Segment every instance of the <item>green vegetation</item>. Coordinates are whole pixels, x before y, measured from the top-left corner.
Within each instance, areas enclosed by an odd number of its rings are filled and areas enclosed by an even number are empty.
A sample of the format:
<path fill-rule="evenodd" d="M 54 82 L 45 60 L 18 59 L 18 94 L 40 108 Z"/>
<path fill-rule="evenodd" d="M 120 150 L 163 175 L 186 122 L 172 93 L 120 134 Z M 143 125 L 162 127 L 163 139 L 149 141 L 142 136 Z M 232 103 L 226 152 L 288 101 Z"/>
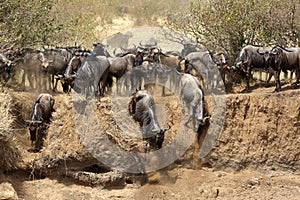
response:
<path fill-rule="evenodd" d="M 127 18 L 136 26 L 142 26 L 147 25 L 151 26 L 164 25 L 172 29 L 183 33 L 192 38 L 196 38 L 203 47 L 213 51 L 222 50 L 233 58 L 241 48 L 247 44 L 271 45 L 278 44 L 285 46 L 297 46 L 300 37 L 299 30 L 300 23 L 299 0 L 266 0 L 262 1 L 256 0 L 195 0 L 189 2 L 185 0 L 166 0 L 162 1 L 144 0 L 88 0 L 84 1 L 74 0 L 1 0 L 0 25 L 1 30 L 0 41 L 1 46 L 8 44 L 15 47 L 39 47 L 47 45 L 69 45 L 77 42 L 89 48 L 94 41 L 100 41 L 109 35 L 115 19 L 122 18 Z"/>
<path fill-rule="evenodd" d="M 150 25 L 158 25 L 157 20 L 163 18 L 171 12 L 182 10 L 183 5 L 189 5 L 185 0 L 168 0 L 164 1 L 142 0 L 88 0 L 84 1 L 74 0 L 4 0 L 0 2 L 0 27 L 2 31 L 0 38 L 0 42 L 1 46 L 8 44 L 15 47 L 39 47 L 47 45 L 53 46 L 58 45 L 73 44 L 76 42 L 88 47 L 95 41 L 99 41 L 109 34 L 109 29 L 114 19 L 127 16 L 132 20 L 135 26 Z"/>
<path fill-rule="evenodd" d="M 299 0 L 289 0 L 285 1 L 279 0 L 266 0 L 262 1 L 258 0 L 195 0 L 190 3 L 190 9 L 186 12 L 179 12 L 172 15 L 168 18 L 167 26 L 171 28 L 179 31 L 198 39 L 199 43 L 209 50 L 221 50 L 226 52 L 229 56 L 234 57 L 242 47 L 248 44 L 271 45 L 278 44 L 284 46 L 296 46 L 299 39 L 299 15 Z"/>

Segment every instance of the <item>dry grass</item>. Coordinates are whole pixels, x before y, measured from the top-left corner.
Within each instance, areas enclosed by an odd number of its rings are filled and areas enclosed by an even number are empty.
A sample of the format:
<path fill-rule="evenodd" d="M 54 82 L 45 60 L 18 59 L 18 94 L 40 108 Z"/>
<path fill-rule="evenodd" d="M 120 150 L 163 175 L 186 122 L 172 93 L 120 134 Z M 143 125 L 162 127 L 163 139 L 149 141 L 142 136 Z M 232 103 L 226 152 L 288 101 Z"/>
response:
<path fill-rule="evenodd" d="M 13 101 L 11 96 L 10 96 L 8 91 L 5 90 L 0 93 L 0 148 L 0 152 L 1 156 L 0 163 L 0 168 L 6 170 L 11 169 L 16 167 L 16 163 L 19 159 L 20 158 L 14 135 L 13 127 L 12 125 L 14 121 L 14 118 L 11 112 L 11 111 L 13 107 Z"/>

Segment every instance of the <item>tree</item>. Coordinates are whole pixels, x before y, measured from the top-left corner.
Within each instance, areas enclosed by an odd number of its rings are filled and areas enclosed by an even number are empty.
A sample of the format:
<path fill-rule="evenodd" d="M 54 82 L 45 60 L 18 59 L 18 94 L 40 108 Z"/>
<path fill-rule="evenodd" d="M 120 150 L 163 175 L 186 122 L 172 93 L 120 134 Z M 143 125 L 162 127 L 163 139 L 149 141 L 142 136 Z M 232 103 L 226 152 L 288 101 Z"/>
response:
<path fill-rule="evenodd" d="M 9 44 L 9 45 L 17 48 L 26 47 L 35 47 L 40 45 L 51 44 L 55 38 L 56 33 L 62 28 L 62 24 L 57 24 L 57 20 L 51 12 L 53 7 L 55 4 L 55 0 L 3 0 L 0 4 L 1 9 L 0 14 L 0 26 L 1 30 L 0 41 L 1 45 Z"/>
<path fill-rule="evenodd" d="M 190 8 L 187 12 L 170 15 L 167 21 L 167 26 L 176 30 L 181 31 L 190 36 L 198 39 L 201 45 L 210 50 L 217 50 L 225 51 L 230 57 L 232 62 L 242 47 L 248 44 L 267 45 L 271 45 L 278 44 L 284 46 L 296 45 L 298 29 L 296 25 L 297 5 L 296 1 L 292 0 L 283 1 L 279 0 L 266 0 L 262 1 L 258 0 L 195 0 L 190 3 Z"/>

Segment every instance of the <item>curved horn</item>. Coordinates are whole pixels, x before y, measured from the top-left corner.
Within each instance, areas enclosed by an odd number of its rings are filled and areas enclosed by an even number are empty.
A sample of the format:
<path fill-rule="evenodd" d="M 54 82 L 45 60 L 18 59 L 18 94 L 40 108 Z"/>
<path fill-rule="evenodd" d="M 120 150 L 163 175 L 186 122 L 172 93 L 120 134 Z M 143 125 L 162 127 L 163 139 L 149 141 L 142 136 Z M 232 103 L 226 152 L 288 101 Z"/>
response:
<path fill-rule="evenodd" d="M 289 50 L 279 45 L 276 45 L 276 46 L 272 48 L 272 50 L 276 48 L 279 48 L 285 51 L 290 52 L 294 52 L 291 50 Z"/>
<path fill-rule="evenodd" d="M 36 120 L 24 120 L 25 122 L 32 123 L 42 123 L 42 121 Z"/>
<path fill-rule="evenodd" d="M 266 51 L 264 52 L 260 52 L 260 48 L 258 48 L 257 51 L 258 54 L 263 55 L 267 52 Z"/>
<path fill-rule="evenodd" d="M 142 39 L 139 43 L 140 46 L 144 46 L 142 43 Z"/>

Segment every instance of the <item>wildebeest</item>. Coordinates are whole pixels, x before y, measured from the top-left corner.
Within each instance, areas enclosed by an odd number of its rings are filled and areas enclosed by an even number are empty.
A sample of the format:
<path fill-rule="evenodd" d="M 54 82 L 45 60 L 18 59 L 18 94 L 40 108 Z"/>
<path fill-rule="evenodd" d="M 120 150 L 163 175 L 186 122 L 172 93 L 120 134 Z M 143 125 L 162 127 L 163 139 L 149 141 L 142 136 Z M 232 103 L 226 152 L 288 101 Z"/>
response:
<path fill-rule="evenodd" d="M 55 91 L 57 87 L 57 83 L 58 79 L 55 79 L 55 76 L 64 74 L 65 71 L 69 62 L 73 56 L 71 52 L 70 52 L 66 49 L 46 49 L 45 51 L 40 53 L 40 60 L 42 63 L 43 70 L 44 72 L 49 74 L 51 79 L 52 86 L 52 90 Z"/>
<path fill-rule="evenodd" d="M 156 150 L 161 148 L 164 138 L 165 130 L 166 132 L 169 128 L 165 129 L 161 129 L 156 118 L 156 113 L 154 100 L 153 98 L 147 91 L 143 90 L 139 90 L 134 93 L 129 103 L 129 112 L 131 116 L 132 114 L 133 119 L 139 123 L 141 129 L 142 135 L 143 140 L 146 141 L 145 152 L 149 152 L 151 148 L 152 149 L 156 149 Z"/>
<path fill-rule="evenodd" d="M 112 57 L 107 50 L 108 45 L 105 45 L 101 43 L 93 43 L 93 47 L 92 54 L 96 56 L 101 56 Z"/>
<path fill-rule="evenodd" d="M 182 113 L 185 114 L 185 105 L 187 105 L 189 112 L 189 117 L 186 123 L 184 124 L 188 125 L 188 124 L 192 119 L 194 131 L 197 132 L 199 128 L 199 125 L 204 125 L 208 117 L 204 117 L 204 108 L 205 104 L 204 97 L 204 93 L 201 88 L 200 84 L 196 77 L 192 75 L 188 74 L 182 74 L 181 78 L 181 82 L 180 99 L 182 107 Z"/>
<path fill-rule="evenodd" d="M 103 95 L 105 87 L 106 87 L 106 80 L 108 73 L 108 71 L 110 64 L 106 56 L 97 56 L 91 55 L 86 58 L 86 59 L 82 64 L 82 65 L 77 72 L 75 83 L 73 88 L 75 92 L 80 93 L 86 97 L 86 98 L 91 97 L 92 92 L 94 96 L 98 96 L 100 91 L 100 95 Z M 100 89 L 100 80 L 102 84 Z"/>
<path fill-rule="evenodd" d="M 47 90 L 48 90 L 47 86 L 48 82 L 48 78 L 45 73 L 42 73 L 41 56 L 41 51 L 33 49 L 24 49 L 22 52 L 22 57 L 17 63 L 15 68 L 18 69 L 22 69 L 19 71 L 23 71 L 22 77 L 21 80 L 21 87 L 25 89 L 26 80 L 27 81 L 28 81 L 30 89 L 34 89 L 38 91 Z"/>
<path fill-rule="evenodd" d="M 30 138 L 32 144 L 32 146 L 34 141 L 36 141 L 36 150 L 40 150 L 42 143 L 43 135 L 47 125 L 45 124 L 49 124 L 52 116 L 52 112 L 54 111 L 54 106 L 55 100 L 52 95 L 51 95 L 47 93 L 43 93 L 38 96 L 32 108 L 31 116 L 31 120 L 27 120 L 29 124 Z"/>
<path fill-rule="evenodd" d="M 228 61 L 227 57 L 224 53 L 220 52 L 213 54 L 212 57 L 214 61 L 217 65 L 220 71 L 220 73 L 222 77 L 223 82 L 225 83 L 225 79 L 226 71 L 228 67 L 228 62 L 226 61 Z"/>
<path fill-rule="evenodd" d="M 1 79 L 5 81 L 6 82 L 7 82 L 11 75 L 11 69 L 12 61 L 7 58 L 4 54 L 0 53 L 0 69 Z"/>
<path fill-rule="evenodd" d="M 187 55 L 184 60 L 185 62 L 185 68 L 184 72 L 187 73 L 191 74 L 199 78 L 201 84 L 203 89 L 206 91 L 207 89 L 211 90 L 212 89 L 221 88 L 222 90 L 223 82 L 217 65 L 214 61 L 212 55 L 209 51 L 199 51 L 197 52 L 193 52 Z"/>
<path fill-rule="evenodd" d="M 254 68 L 263 69 L 267 70 L 272 63 L 268 62 L 265 61 L 264 56 L 261 52 L 267 52 L 272 48 L 268 47 L 264 47 L 251 45 L 248 45 L 243 48 L 242 49 L 239 53 L 235 63 L 235 68 L 244 72 L 246 76 L 246 84 L 247 84 L 245 89 L 246 93 L 250 88 L 250 83 L 251 72 Z"/>
<path fill-rule="evenodd" d="M 117 93 L 121 92 L 120 91 L 120 86 L 119 79 L 128 71 L 135 67 L 135 55 L 131 54 L 126 54 L 128 55 L 124 55 L 121 57 L 108 58 L 110 64 L 108 72 L 108 75 L 110 78 L 115 77 L 116 79 L 117 89 Z"/>
<path fill-rule="evenodd" d="M 276 78 L 275 76 L 276 85 L 275 92 L 279 92 L 281 88 L 280 79 L 280 72 L 282 71 L 291 70 L 295 70 L 296 72 L 297 79 L 295 84 L 297 85 L 299 83 L 300 75 L 300 48 L 289 48 L 287 49 L 280 46 L 274 46 L 270 52 L 270 57 L 274 56 L 274 63 L 275 63 L 272 67 L 276 72 Z"/>
<path fill-rule="evenodd" d="M 75 54 L 69 62 L 64 74 L 62 75 L 60 75 L 59 73 L 58 78 L 61 82 L 63 89 L 63 90 L 65 93 L 69 93 L 71 89 L 72 88 L 74 87 L 75 77 L 76 79 L 76 74 L 79 69 L 82 65 L 82 64 L 89 55 L 92 55 L 88 52 L 77 52 L 79 53 L 75 53 Z"/>
<path fill-rule="evenodd" d="M 180 63 L 180 61 L 179 56 L 169 55 L 164 54 L 160 48 L 156 48 L 151 51 L 145 59 L 146 60 L 152 63 L 152 62 L 157 64 L 155 65 L 156 75 L 156 82 L 157 84 L 157 80 L 160 84 L 162 84 L 166 83 L 169 77 L 168 75 L 164 75 L 164 72 L 168 71 L 168 67 L 173 68 L 173 67 L 180 71 L 179 67 Z M 162 96 L 165 96 L 166 94 L 165 89 L 166 91 L 166 89 L 165 85 L 162 85 Z M 172 86 L 172 82 L 170 82 L 170 89 Z"/>

